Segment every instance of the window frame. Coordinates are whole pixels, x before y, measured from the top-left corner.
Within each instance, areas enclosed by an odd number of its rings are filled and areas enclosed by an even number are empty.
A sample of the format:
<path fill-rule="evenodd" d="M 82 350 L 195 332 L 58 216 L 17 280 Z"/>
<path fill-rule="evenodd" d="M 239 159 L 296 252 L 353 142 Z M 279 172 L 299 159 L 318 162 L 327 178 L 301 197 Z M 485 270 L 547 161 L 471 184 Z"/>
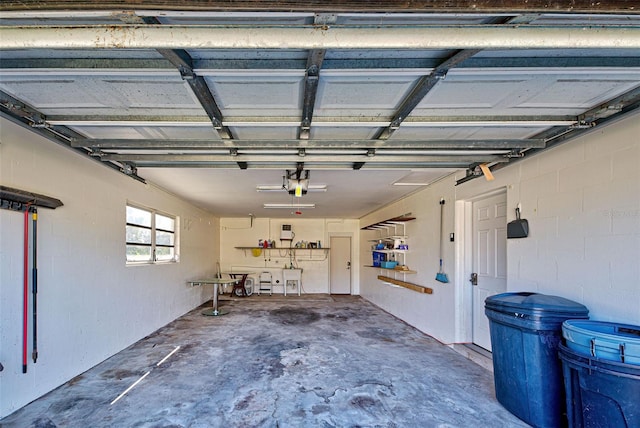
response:
<path fill-rule="evenodd" d="M 131 202 L 127 202 L 125 209 L 125 259 L 127 265 L 139 265 L 160 264 L 175 263 L 179 262 L 179 216 Z M 128 227 L 150 230 L 150 243 L 130 242 L 127 239 Z M 130 223 L 127 218 L 129 208 L 131 208 L 143 211 L 150 215 L 150 226 L 134 223 Z M 143 260 L 133 260 L 129 258 L 128 250 L 130 246 L 143 247 L 150 247 L 150 258 Z M 157 216 L 161 216 L 173 221 L 173 230 L 156 227 Z M 169 234 L 173 235 L 173 245 L 167 244 L 157 244 L 157 236 L 159 232 L 165 234 Z M 157 248 L 168 248 L 173 250 L 173 255 L 169 258 L 159 258 Z"/>

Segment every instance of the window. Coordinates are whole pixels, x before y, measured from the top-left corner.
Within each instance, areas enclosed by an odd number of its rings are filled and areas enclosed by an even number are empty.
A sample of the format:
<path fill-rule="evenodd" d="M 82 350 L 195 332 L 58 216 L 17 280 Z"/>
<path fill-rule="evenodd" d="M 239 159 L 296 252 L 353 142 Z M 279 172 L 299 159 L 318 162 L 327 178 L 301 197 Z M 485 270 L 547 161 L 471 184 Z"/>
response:
<path fill-rule="evenodd" d="M 126 259 L 128 263 L 177 262 L 176 241 L 176 218 L 153 210 L 127 205 L 126 210 Z"/>

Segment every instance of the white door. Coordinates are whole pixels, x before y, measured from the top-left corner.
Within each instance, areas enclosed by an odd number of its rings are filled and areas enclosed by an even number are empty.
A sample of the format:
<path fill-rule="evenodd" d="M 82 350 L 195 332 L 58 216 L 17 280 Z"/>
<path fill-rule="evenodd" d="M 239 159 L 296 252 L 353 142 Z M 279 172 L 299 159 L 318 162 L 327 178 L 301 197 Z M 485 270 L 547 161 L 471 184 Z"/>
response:
<path fill-rule="evenodd" d="M 506 291 L 506 274 L 507 270 L 506 249 L 506 207 L 506 192 L 473 202 L 473 235 L 472 276 L 470 280 L 473 288 L 473 300 L 472 304 L 473 318 L 472 342 L 485 349 L 491 350 L 489 323 L 484 311 L 484 302 L 487 297 Z"/>
<path fill-rule="evenodd" d="M 351 294 L 351 237 L 334 236 L 330 238 L 330 294 Z"/>

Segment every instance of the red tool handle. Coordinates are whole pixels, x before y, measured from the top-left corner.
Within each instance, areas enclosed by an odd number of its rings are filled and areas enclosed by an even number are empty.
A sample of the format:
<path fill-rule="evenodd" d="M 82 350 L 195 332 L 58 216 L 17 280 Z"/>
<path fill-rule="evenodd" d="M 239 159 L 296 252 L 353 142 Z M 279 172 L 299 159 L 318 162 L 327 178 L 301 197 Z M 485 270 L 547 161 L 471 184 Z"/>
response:
<path fill-rule="evenodd" d="M 29 243 L 28 240 L 29 230 L 28 226 L 29 222 L 29 208 L 27 207 L 24 212 L 24 269 L 23 276 L 24 280 L 23 289 L 23 352 L 22 369 L 23 373 L 27 372 L 27 340 L 28 332 L 28 301 L 29 297 L 28 290 L 28 266 L 29 258 L 28 247 Z"/>

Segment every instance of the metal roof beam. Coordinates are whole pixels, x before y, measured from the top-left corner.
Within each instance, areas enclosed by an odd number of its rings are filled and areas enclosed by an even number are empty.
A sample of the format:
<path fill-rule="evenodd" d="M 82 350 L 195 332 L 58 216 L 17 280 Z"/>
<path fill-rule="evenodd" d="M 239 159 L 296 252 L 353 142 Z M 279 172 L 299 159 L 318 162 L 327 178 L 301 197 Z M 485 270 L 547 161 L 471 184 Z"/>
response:
<path fill-rule="evenodd" d="M 302 119 L 298 135 L 300 139 L 309 139 L 311 123 L 313 118 L 313 114 L 320 75 L 320 70 L 322 66 L 326 52 L 324 49 L 313 49 L 309 51 L 307 61 L 305 73 L 302 113 Z M 314 25 L 318 26 L 320 25 L 324 26 L 336 23 L 336 15 L 326 14 L 317 14 L 314 18 Z"/>
<path fill-rule="evenodd" d="M 434 69 L 428 76 L 423 76 L 405 99 L 394 115 L 389 126 L 379 131 L 373 139 L 388 139 L 400 125 L 440 80 L 444 79 L 449 69 L 464 61 L 479 52 L 479 50 L 462 50 L 451 56 Z"/>
<path fill-rule="evenodd" d="M 561 116 L 487 116 L 475 115 L 473 116 L 413 116 L 403 121 L 403 126 L 424 127 L 540 127 L 563 125 L 568 126 L 577 122 L 576 116 L 565 115 Z M 203 116 L 159 116 L 137 115 L 54 115 L 48 116 L 48 122 L 57 124 L 73 126 L 209 126 L 210 122 Z M 346 117 L 316 117 L 312 125 L 320 127 L 348 126 L 377 127 L 388 125 L 389 121 L 379 117 Z M 223 124 L 230 127 L 253 126 L 275 126 L 292 127 L 299 123 L 299 117 L 268 117 L 229 117 L 224 120 Z"/>
<path fill-rule="evenodd" d="M 387 139 L 399 128 L 401 124 L 422 101 L 431 90 L 438 84 L 440 80 L 444 80 L 449 70 L 460 65 L 481 51 L 480 49 L 465 49 L 454 54 L 440 64 L 427 76 L 423 76 L 405 99 L 393 117 L 389 126 L 381 130 L 376 134 L 375 139 Z M 526 17 L 522 16 L 514 17 L 495 17 L 490 19 L 486 24 L 495 25 L 500 25 L 510 23 L 525 24 L 534 20 L 539 16 L 535 15 L 530 15 Z"/>
<path fill-rule="evenodd" d="M 240 162 L 261 162 L 278 163 L 301 162 L 301 157 L 297 155 L 245 155 L 239 154 L 235 156 L 229 155 L 189 154 L 109 154 L 99 153 L 98 157 L 105 161 L 130 162 L 136 163 L 151 162 L 157 163 L 168 162 L 203 162 L 236 164 Z M 346 162 L 353 163 L 357 162 L 378 163 L 395 163 L 393 164 L 428 162 L 428 163 L 449 162 L 463 163 L 467 164 L 474 163 L 508 162 L 510 160 L 504 156 L 486 155 L 464 155 L 460 156 L 444 155 L 391 155 L 377 154 L 372 157 L 366 155 L 341 155 L 332 154 L 328 155 L 306 155 L 303 159 L 305 163 L 323 163 L 328 164 Z"/>
<path fill-rule="evenodd" d="M 309 53 L 305 75 L 304 86 L 304 90 L 301 125 L 299 131 L 299 138 L 304 139 L 309 139 L 311 123 L 313 118 L 313 114 L 321 69 L 326 50 L 318 49 L 312 49 Z"/>
<path fill-rule="evenodd" d="M 541 139 L 461 140 L 388 140 L 384 141 L 362 140 L 235 140 L 231 143 L 227 141 L 193 140 L 129 139 L 81 139 L 71 141 L 72 147 L 83 147 L 101 149 L 119 149 L 138 150 L 165 149 L 195 150 L 240 148 L 251 149 L 270 149 L 274 150 L 295 149 L 363 149 L 373 148 L 392 149 L 411 149 L 415 150 L 426 149 L 508 149 L 541 148 L 545 147 L 545 141 Z"/>
<path fill-rule="evenodd" d="M 177 68 L 181 76 L 188 84 L 210 119 L 214 127 L 218 132 L 222 139 L 233 139 L 233 136 L 229 128 L 223 125 L 223 116 L 204 78 L 196 74 L 193 68 L 193 62 L 191 57 L 187 51 L 183 49 L 168 49 L 158 48 L 157 51 L 166 59 Z M 150 25 L 160 25 L 160 22 L 154 17 L 145 17 L 144 22 Z"/>
<path fill-rule="evenodd" d="M 612 56 L 605 56 L 517 57 L 473 57 L 458 65 L 459 69 L 472 68 L 577 68 L 592 67 L 603 68 L 640 67 L 640 56 L 635 49 L 626 55 Z M 165 59 L 115 58 L 3 58 L 0 64 L 0 69 L 7 70 L 17 69 L 24 70 L 49 70 L 53 69 L 88 70 L 94 73 L 122 70 L 138 71 L 174 69 L 176 68 Z M 391 70 L 434 69 L 443 61 L 439 58 L 420 58 L 418 52 L 414 58 L 367 58 L 323 59 L 322 70 Z M 303 59 L 193 59 L 193 69 L 198 75 L 205 76 L 209 70 L 304 70 L 307 61 Z"/>

